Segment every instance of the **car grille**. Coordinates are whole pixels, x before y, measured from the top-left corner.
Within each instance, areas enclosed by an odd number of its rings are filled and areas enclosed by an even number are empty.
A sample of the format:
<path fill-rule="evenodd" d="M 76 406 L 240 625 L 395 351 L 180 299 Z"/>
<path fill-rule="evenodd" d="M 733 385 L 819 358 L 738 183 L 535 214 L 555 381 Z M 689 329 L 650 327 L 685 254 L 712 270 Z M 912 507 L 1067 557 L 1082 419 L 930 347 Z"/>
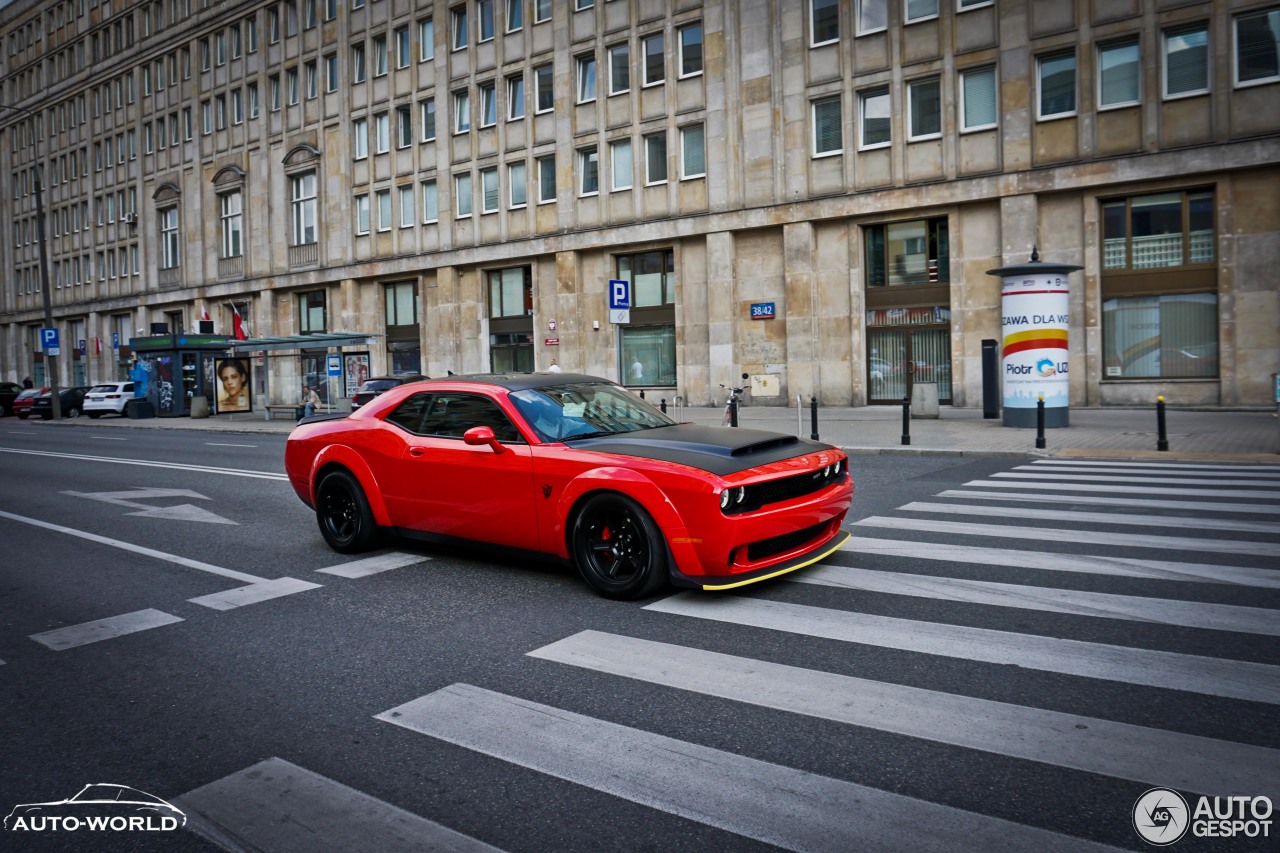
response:
<path fill-rule="evenodd" d="M 818 491 L 830 485 L 842 482 L 848 476 L 847 471 L 833 477 L 824 477 L 820 470 L 746 486 L 745 498 L 742 502 L 731 506 L 726 510 L 726 514 L 738 514 L 756 510 L 768 505 L 804 496 Z"/>
<path fill-rule="evenodd" d="M 796 548 L 817 537 L 825 532 L 830 522 L 823 522 L 807 528 L 748 544 L 748 560 L 753 563 Z"/>

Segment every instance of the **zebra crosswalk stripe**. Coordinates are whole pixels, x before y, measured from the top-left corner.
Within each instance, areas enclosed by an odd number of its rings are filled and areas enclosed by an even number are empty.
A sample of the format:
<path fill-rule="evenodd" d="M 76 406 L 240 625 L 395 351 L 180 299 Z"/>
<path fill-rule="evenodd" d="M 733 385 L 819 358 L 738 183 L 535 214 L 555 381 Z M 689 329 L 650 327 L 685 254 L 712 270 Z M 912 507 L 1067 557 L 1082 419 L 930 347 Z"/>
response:
<path fill-rule="evenodd" d="M 1126 469 L 1208 469 L 1212 471 L 1247 471 L 1280 474 L 1280 466 L 1259 464 L 1232 464 L 1173 462 L 1114 461 L 1047 459 L 1045 460 L 1036 460 L 1031 464 L 1038 467 L 1074 467 L 1105 466 L 1109 468 Z"/>
<path fill-rule="evenodd" d="M 1169 475 L 1202 478 L 1232 477 L 1275 480 L 1280 474 L 1270 471 L 1244 470 L 1226 470 L 1215 468 L 1208 470 L 1182 469 L 1145 469 L 1117 468 L 1109 466 L 1084 466 L 1060 467 L 1033 464 L 1016 466 L 1013 471 L 1035 471 L 1041 473 L 1051 473 L 1066 477 L 1075 478 L 1077 474 L 1096 474 L 1129 475 L 1140 474 L 1158 476 Z"/>
<path fill-rule="evenodd" d="M 976 506 L 922 502 L 912 502 L 897 508 L 901 511 L 1051 520 L 1066 523 L 1095 523 L 1134 526 L 1175 527 L 1181 529 L 1225 530 L 1243 532 L 1280 534 L 1280 524 L 1276 523 L 1161 515 L 1143 515 L 1102 512 L 1083 512 L 1052 509 L 1036 509 L 1017 507 Z"/>
<path fill-rule="evenodd" d="M 730 700 L 992 753 L 1198 793 L 1235 794 L 1272 790 L 1280 786 L 1280 750 L 1149 728 L 1141 726 L 865 679 L 590 630 L 581 632 L 528 653 L 533 657 Z"/>
<path fill-rule="evenodd" d="M 792 582 L 959 602 L 1024 609 L 1262 635 L 1280 636 L 1280 622 L 1274 610 L 1222 604 L 1152 598 L 890 572 L 831 565 L 819 565 L 803 572 L 785 576 Z"/>
<path fill-rule="evenodd" d="M 456 683 L 377 715 L 377 719 L 526 768 L 784 849 L 846 853 L 851 850 L 910 851 L 952 851 L 958 837 L 975 849 L 996 851 L 1113 849 L 1057 833 L 953 808 L 707 747 L 469 685 Z"/>
<path fill-rule="evenodd" d="M 1280 666 L 1192 655 L 892 617 L 738 596 L 714 597 L 684 592 L 644 607 L 650 611 L 780 631 L 793 634 L 1072 675 L 1280 705 Z"/>
<path fill-rule="evenodd" d="M 990 476 L 998 478 L 1032 480 L 1075 480 L 1097 482 L 1126 483 L 1152 485 L 1211 485 L 1234 486 L 1280 486 L 1280 479 L 1254 480 L 1216 479 L 1208 482 L 1202 477 L 1129 476 L 1114 474 L 1105 475 L 1079 474 L 1072 472 L 1056 473 L 1022 472 L 1016 471 L 998 472 Z"/>
<path fill-rule="evenodd" d="M 1202 489 L 1165 486 L 1140 486 L 1085 483 L 1049 482 L 1037 484 L 1036 488 L 1061 492 L 1118 493 L 1152 495 L 1172 495 L 1192 497 L 1245 498 L 1252 500 L 1280 500 L 1280 492 L 1255 490 L 1231 489 Z M 964 483 L 966 487 L 994 488 L 999 489 L 1025 489 L 1031 487 L 1031 483 L 1012 481 L 1006 482 L 977 480 Z"/>
<path fill-rule="evenodd" d="M 1061 505 L 1123 506 L 1136 509 L 1171 509 L 1190 512 L 1224 512 L 1258 514 L 1280 514 L 1280 506 L 1254 503 L 1167 500 L 1112 497 L 1090 495 L 1064 495 L 1048 493 L 991 493 L 972 490 L 957 489 L 940 492 L 937 497 L 974 499 L 989 501 L 1030 502 L 1050 503 Z"/>
<path fill-rule="evenodd" d="M 875 516 L 853 522 L 856 526 L 1020 539 L 1030 539 L 1038 541 L 1080 542 L 1081 531 L 1052 528 L 1008 526 L 918 519 L 906 519 Z M 1277 552 L 1275 543 L 1118 533 L 1090 532 L 1088 539 L 1090 545 L 1208 551 L 1213 553 L 1264 556 L 1272 556 Z"/>
<path fill-rule="evenodd" d="M 1080 555 L 963 545 L 874 538 L 857 536 L 849 539 L 841 549 L 843 553 L 867 556 L 883 556 L 1019 568 L 1188 582 L 1216 583 L 1280 589 L 1280 570 L 1259 569 L 1232 566 L 1094 555 Z"/>

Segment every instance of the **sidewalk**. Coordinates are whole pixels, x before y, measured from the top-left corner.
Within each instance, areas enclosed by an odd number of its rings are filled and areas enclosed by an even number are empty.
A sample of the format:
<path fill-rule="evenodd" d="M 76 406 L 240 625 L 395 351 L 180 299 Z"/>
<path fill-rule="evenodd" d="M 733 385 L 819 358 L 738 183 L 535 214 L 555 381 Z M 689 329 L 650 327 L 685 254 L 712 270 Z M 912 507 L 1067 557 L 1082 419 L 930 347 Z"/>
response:
<path fill-rule="evenodd" d="M 902 409 L 896 406 L 819 408 L 819 439 L 845 448 L 850 453 L 1033 457 L 1074 457 L 1261 462 L 1280 463 L 1280 421 L 1271 411 L 1202 410 L 1168 409 L 1166 418 L 1169 452 L 1157 452 L 1157 423 L 1154 408 L 1072 408 L 1069 427 L 1046 430 L 1046 449 L 1035 449 L 1035 429 L 1004 428 L 999 419 L 983 420 L 981 410 L 941 407 L 939 419 L 913 419 L 910 423 L 910 446 L 902 445 Z M 188 430 L 288 434 L 295 425 L 291 420 L 265 420 L 261 412 L 193 419 L 188 417 L 139 420 L 111 417 L 54 422 L 28 421 L 39 426 Z M 810 436 L 810 411 L 803 408 L 798 428 L 797 409 L 747 406 L 740 412 L 740 426 Z M 724 411 L 719 407 L 686 407 L 679 411 L 670 407 L 669 415 L 691 423 L 719 425 Z"/>

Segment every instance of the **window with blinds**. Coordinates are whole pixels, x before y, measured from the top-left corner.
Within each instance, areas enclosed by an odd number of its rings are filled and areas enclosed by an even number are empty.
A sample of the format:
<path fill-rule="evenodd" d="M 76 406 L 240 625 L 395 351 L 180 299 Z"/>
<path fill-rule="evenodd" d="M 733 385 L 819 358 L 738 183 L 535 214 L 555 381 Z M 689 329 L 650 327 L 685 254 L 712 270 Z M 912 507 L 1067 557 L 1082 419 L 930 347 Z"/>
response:
<path fill-rule="evenodd" d="M 1098 102 L 1101 109 L 1139 104 L 1139 47 L 1136 39 L 1123 42 L 1105 45 L 1099 48 L 1099 79 Z"/>
<path fill-rule="evenodd" d="M 1236 18 L 1235 72 L 1237 85 L 1275 81 L 1280 79 L 1280 9 L 1260 13 L 1243 15 Z"/>
<path fill-rule="evenodd" d="M 962 132 L 986 129 L 997 126 L 998 118 L 995 67 L 988 67 L 961 72 L 961 98 Z"/>
<path fill-rule="evenodd" d="M 940 82 L 937 77 L 911 82 L 908 86 L 908 94 L 910 125 L 909 140 L 915 140 L 934 138 L 941 134 L 941 115 Z"/>
<path fill-rule="evenodd" d="M 1164 33 L 1164 97 L 1171 98 L 1206 93 L 1209 87 L 1208 54 L 1208 30 L 1204 24 L 1193 28 L 1172 31 Z"/>
<path fill-rule="evenodd" d="M 482 213 L 489 213 L 496 212 L 499 208 L 499 190 L 498 171 L 496 167 L 482 169 L 480 173 L 482 186 Z"/>
<path fill-rule="evenodd" d="M 1076 59 L 1073 52 L 1042 56 L 1038 62 L 1039 115 L 1040 119 L 1074 114 L 1076 110 Z"/>
<path fill-rule="evenodd" d="M 682 179 L 701 177 L 706 175 L 704 126 L 700 124 L 686 127 L 681 129 L 681 175 Z"/>
<path fill-rule="evenodd" d="M 812 105 L 813 125 L 813 156 L 821 156 L 837 153 L 842 150 L 842 129 L 840 96 L 814 101 Z"/>

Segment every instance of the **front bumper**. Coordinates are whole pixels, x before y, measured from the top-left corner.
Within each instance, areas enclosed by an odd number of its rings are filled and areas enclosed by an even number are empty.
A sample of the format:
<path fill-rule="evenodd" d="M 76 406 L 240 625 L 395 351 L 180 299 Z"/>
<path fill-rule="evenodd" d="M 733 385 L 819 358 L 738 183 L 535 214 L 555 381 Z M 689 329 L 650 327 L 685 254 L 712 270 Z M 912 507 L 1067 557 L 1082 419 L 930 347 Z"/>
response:
<path fill-rule="evenodd" d="M 775 563 L 755 571 L 729 576 L 692 576 L 679 572 L 673 565 L 670 571 L 672 583 L 677 586 L 713 591 L 730 589 L 762 581 L 795 571 L 822 560 L 841 547 L 852 536 L 849 532 L 838 527 L 833 533 L 804 551 L 780 563 Z"/>

